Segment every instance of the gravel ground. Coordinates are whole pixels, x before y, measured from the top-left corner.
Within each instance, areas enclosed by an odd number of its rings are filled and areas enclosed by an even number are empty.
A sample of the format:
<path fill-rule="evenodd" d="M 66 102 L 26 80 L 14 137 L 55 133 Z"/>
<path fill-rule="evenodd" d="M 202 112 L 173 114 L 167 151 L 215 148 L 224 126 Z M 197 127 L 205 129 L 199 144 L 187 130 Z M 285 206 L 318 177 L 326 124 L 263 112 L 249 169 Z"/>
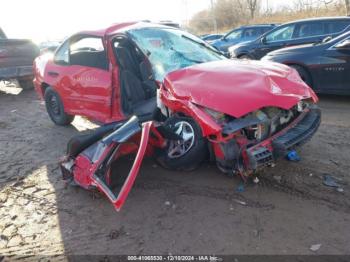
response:
<path fill-rule="evenodd" d="M 39 101 L 34 91 L 22 91 L 18 88 L 1 85 L 0 91 L 0 254 L 7 256 L 18 255 L 55 255 L 56 259 L 64 260 L 66 255 L 103 254 L 278 254 L 350 254 L 350 173 L 350 98 L 322 96 L 320 104 L 323 111 L 323 122 L 316 136 L 299 151 L 302 158 L 301 162 L 293 163 L 282 160 L 273 168 L 266 169 L 260 176 L 259 184 L 247 183 L 244 192 L 238 193 L 239 178 L 229 178 L 222 174 L 212 164 L 204 164 L 199 170 L 190 173 L 165 171 L 148 158 L 145 162 L 136 183 L 122 211 L 117 213 L 105 198 L 79 188 L 65 187 L 57 163 L 60 157 L 64 154 L 67 141 L 75 134 L 94 127 L 91 123 L 79 117 L 68 127 L 57 127 L 49 120 L 43 103 Z M 341 186 L 343 192 L 324 186 L 322 180 L 325 173 L 334 176 Z M 309 249 L 314 245 L 319 245 L 313 250 Z M 129 165 L 129 159 L 122 164 Z"/>

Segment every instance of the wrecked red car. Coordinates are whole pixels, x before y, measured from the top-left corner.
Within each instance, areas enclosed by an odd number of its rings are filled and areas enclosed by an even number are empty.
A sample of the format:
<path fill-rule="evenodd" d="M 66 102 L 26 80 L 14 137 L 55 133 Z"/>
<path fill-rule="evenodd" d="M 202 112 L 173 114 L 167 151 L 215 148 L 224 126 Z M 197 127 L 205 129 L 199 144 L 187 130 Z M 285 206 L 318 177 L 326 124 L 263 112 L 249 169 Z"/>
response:
<path fill-rule="evenodd" d="M 146 23 L 126 23 L 115 25 L 104 30 L 82 32 L 72 36 L 61 45 L 52 57 L 44 56 L 37 58 L 34 64 L 36 90 L 45 101 L 49 117 L 58 125 L 68 125 L 77 114 L 105 123 L 92 134 L 74 136 L 68 144 L 67 155 L 60 165 L 65 179 L 88 189 L 96 188 L 105 193 L 117 210 L 121 208 L 135 180 L 144 156 L 152 154 L 163 167 L 179 170 L 192 170 L 207 159 L 212 159 L 223 172 L 237 174 L 245 178 L 262 168 L 273 164 L 278 158 L 286 156 L 288 152 L 311 138 L 321 123 L 321 112 L 317 105 L 318 97 L 301 79 L 295 70 L 281 64 L 252 61 L 241 61 L 229 60 L 199 38 L 178 29 Z M 113 174 L 112 165 L 116 159 L 128 154 L 135 154 L 135 161 L 128 174 Z M 122 182 L 116 183 L 116 176 L 122 177 Z"/>

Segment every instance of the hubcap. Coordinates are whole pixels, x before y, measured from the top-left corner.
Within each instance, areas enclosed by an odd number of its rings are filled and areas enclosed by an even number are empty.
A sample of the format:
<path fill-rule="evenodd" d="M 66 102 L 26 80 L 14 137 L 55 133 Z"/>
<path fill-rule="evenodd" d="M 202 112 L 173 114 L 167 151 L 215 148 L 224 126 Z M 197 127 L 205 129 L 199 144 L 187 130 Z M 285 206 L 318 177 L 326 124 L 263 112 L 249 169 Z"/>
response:
<path fill-rule="evenodd" d="M 176 123 L 174 128 L 174 132 L 181 137 L 182 137 L 182 140 L 176 141 L 170 141 L 168 152 L 168 157 L 171 158 L 178 158 L 186 154 L 192 147 L 194 143 L 195 137 L 194 131 L 192 126 L 187 122 L 183 121 L 179 121 L 181 122 Z"/>
<path fill-rule="evenodd" d="M 60 114 L 60 110 L 59 105 L 57 99 L 57 97 L 55 96 L 51 96 L 49 100 L 50 107 L 53 114 L 58 115 Z"/>

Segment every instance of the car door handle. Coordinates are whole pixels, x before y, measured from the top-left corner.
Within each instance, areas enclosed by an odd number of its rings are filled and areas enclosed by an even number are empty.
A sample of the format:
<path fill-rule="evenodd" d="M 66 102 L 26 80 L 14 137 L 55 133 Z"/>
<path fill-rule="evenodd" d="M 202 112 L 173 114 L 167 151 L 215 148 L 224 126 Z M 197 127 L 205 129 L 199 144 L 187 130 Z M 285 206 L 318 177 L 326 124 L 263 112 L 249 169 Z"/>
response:
<path fill-rule="evenodd" d="M 54 77 L 58 77 L 59 75 L 59 73 L 51 71 L 50 72 L 49 70 L 48 75 Z"/>

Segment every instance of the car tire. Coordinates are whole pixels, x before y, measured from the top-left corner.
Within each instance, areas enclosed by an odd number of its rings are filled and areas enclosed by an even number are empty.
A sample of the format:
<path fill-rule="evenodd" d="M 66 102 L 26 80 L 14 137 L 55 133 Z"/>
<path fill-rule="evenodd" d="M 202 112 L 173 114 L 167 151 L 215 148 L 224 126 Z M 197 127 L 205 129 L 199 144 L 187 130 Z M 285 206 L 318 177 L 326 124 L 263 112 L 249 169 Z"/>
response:
<path fill-rule="evenodd" d="M 297 65 L 290 65 L 290 67 L 294 68 L 299 74 L 302 80 L 310 87 L 312 87 L 312 79 L 308 71 L 301 66 Z"/>
<path fill-rule="evenodd" d="M 31 79 L 19 79 L 17 80 L 19 85 L 23 90 L 27 90 L 34 89 L 33 80 Z"/>
<path fill-rule="evenodd" d="M 177 117 L 172 117 L 165 121 L 165 126 L 173 131 L 178 135 L 184 138 L 187 136 L 186 140 L 179 141 L 175 141 L 169 140 L 166 147 L 162 149 L 157 149 L 155 153 L 156 160 L 159 164 L 165 168 L 173 170 L 191 171 L 197 168 L 208 157 L 208 153 L 207 140 L 203 137 L 201 129 L 197 123 L 191 118 L 185 117 L 179 117 L 175 116 Z"/>
<path fill-rule="evenodd" d="M 46 108 L 50 118 L 57 125 L 64 126 L 68 125 L 74 120 L 74 116 L 65 113 L 63 104 L 59 94 L 50 87 L 46 88 L 44 96 Z"/>

